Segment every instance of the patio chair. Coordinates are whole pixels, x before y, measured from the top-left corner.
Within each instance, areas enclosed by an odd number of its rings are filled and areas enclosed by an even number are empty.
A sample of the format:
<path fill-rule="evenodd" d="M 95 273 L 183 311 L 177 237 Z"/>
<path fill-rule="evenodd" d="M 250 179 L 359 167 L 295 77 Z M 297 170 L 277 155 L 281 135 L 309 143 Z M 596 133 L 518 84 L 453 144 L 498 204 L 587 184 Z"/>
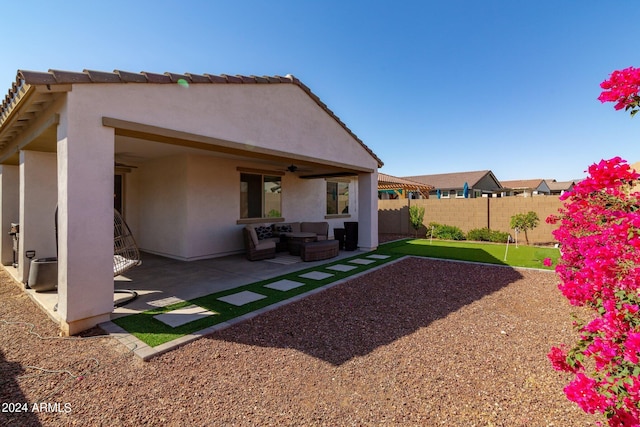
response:
<path fill-rule="evenodd" d="M 266 239 L 261 241 L 257 237 L 255 229 L 251 226 L 243 227 L 243 234 L 246 253 L 246 258 L 251 261 L 261 260 L 275 258 L 276 254 L 276 242 L 272 239 Z"/>

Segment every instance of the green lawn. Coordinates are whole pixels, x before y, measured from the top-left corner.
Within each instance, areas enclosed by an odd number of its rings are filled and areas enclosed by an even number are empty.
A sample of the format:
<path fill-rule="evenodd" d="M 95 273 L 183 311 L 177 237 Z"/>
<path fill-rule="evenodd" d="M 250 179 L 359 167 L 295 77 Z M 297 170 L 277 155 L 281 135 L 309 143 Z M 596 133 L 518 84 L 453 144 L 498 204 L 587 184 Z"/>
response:
<path fill-rule="evenodd" d="M 437 258 L 506 265 L 517 267 L 539 268 L 553 270 L 560 255 L 559 250 L 555 248 L 540 247 L 510 244 L 507 250 L 506 244 L 499 244 L 459 241 L 444 241 L 424 239 L 407 239 L 399 241 L 391 242 L 380 246 L 377 252 L 398 255 L 410 255 Z M 546 258 L 550 258 L 554 264 L 550 267 L 544 266 L 542 261 Z"/>
<path fill-rule="evenodd" d="M 506 245 L 443 241 L 431 241 L 424 239 L 406 239 L 380 245 L 376 251 L 337 261 L 332 261 L 320 266 L 299 271 L 188 301 L 116 319 L 114 322 L 144 342 L 153 347 L 263 308 L 346 278 L 408 255 L 487 263 L 520 267 L 554 269 L 543 265 L 543 260 L 548 257 L 556 264 L 559 256 L 559 249 L 509 245 L 506 261 L 504 260 Z M 157 320 L 154 316 L 188 306 L 194 304 L 217 314 L 173 328 Z M 241 291 L 252 291 L 267 297 L 239 307 L 222 302 L 218 298 Z M 283 279 L 287 279 L 303 283 L 305 285 L 285 292 L 269 289 L 265 285 Z M 350 264 L 349 261 L 355 258 L 365 258 L 372 254 L 388 255 L 388 258 L 371 260 L 371 264 L 365 265 Z M 301 278 L 300 275 L 312 271 L 319 271 L 333 274 L 332 276 L 321 280 Z M 326 268 L 337 264 L 347 264 L 357 267 L 347 272 L 336 271 Z"/>

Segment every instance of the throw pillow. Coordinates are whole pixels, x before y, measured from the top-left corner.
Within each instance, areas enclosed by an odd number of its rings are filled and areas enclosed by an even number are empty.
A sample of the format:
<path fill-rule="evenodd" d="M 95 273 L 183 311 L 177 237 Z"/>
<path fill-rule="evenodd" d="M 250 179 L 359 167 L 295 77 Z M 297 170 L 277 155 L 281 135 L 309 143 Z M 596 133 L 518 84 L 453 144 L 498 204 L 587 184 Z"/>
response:
<path fill-rule="evenodd" d="M 277 226 L 277 231 L 281 233 L 285 233 L 292 232 L 292 226 L 290 225 L 284 225 L 280 226 Z"/>
<path fill-rule="evenodd" d="M 255 229 L 258 239 L 261 240 L 272 237 L 272 231 L 271 227 L 263 226 L 258 226 L 260 227 L 255 227 Z"/>

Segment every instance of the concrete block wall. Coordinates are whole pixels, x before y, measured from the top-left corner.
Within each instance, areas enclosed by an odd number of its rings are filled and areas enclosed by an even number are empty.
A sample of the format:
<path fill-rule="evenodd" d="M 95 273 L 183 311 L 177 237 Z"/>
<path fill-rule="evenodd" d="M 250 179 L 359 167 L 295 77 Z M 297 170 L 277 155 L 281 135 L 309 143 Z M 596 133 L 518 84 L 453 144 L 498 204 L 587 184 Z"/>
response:
<path fill-rule="evenodd" d="M 403 199 L 393 200 L 378 200 L 379 233 L 406 234 L 413 234 L 414 231 L 409 224 L 409 205 L 425 206 L 425 215 L 423 223 L 425 226 L 432 222 L 449 225 L 457 226 L 465 233 L 472 229 L 488 227 L 493 230 L 510 232 L 513 236 L 514 232 L 510 227 L 510 219 L 515 214 L 535 211 L 540 219 L 539 226 L 527 233 L 531 244 L 546 244 L 555 242 L 552 232 L 557 226 L 548 224 L 544 221 L 549 215 L 557 213 L 562 204 L 557 196 L 538 196 L 525 198 L 519 197 L 491 198 L 459 199 L 438 199 L 412 200 Z M 418 234 L 423 235 L 427 228 L 423 227 Z M 523 242 L 526 237 L 522 233 L 519 237 Z"/>

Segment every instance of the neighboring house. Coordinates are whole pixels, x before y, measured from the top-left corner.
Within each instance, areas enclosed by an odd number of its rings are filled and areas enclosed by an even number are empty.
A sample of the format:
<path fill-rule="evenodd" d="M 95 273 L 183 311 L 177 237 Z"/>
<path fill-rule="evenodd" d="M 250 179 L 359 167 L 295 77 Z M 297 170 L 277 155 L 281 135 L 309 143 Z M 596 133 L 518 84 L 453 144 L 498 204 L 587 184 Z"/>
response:
<path fill-rule="evenodd" d="M 550 191 L 550 195 L 561 195 L 568 191 L 572 190 L 576 182 L 574 181 L 557 181 L 554 179 L 552 180 L 545 180 L 548 186 Z"/>
<path fill-rule="evenodd" d="M 58 256 L 58 313 L 63 334 L 73 334 L 109 319 L 113 308 L 113 205 L 121 209 L 141 249 L 156 254 L 187 261 L 239 253 L 244 250 L 241 229 L 248 223 L 290 221 L 329 221 L 331 231 L 346 221 L 359 221 L 359 245 L 363 250 L 377 248 L 377 170 L 383 162 L 327 108 L 311 90 L 293 76 L 275 77 L 82 71 L 82 72 L 52 71 L 46 72 L 20 71 L 0 107 L 0 251 L 4 265 L 12 263 L 12 241 L 8 233 L 11 223 L 20 223 L 17 278 L 23 282 L 28 278 L 29 264 L 25 251 L 34 251 L 37 258 Z M 54 213 L 57 209 L 57 233 L 54 226 Z"/>
<path fill-rule="evenodd" d="M 463 198 L 464 194 L 465 182 L 467 185 L 469 198 L 482 197 L 491 197 L 501 192 L 502 186 L 490 170 L 477 171 L 439 174 L 431 175 L 407 176 L 403 178 L 432 186 L 434 188 L 429 192 L 430 197 L 441 198 Z"/>
<path fill-rule="evenodd" d="M 529 197 L 533 195 L 550 195 L 550 189 L 548 183 L 543 179 L 532 179 L 528 180 L 520 180 L 500 181 L 505 190 L 507 196 L 512 196 Z"/>
<path fill-rule="evenodd" d="M 378 173 L 378 198 L 384 200 L 392 199 L 421 198 L 429 198 L 429 192 L 434 189 L 432 186 L 409 180 L 381 173 Z"/>

